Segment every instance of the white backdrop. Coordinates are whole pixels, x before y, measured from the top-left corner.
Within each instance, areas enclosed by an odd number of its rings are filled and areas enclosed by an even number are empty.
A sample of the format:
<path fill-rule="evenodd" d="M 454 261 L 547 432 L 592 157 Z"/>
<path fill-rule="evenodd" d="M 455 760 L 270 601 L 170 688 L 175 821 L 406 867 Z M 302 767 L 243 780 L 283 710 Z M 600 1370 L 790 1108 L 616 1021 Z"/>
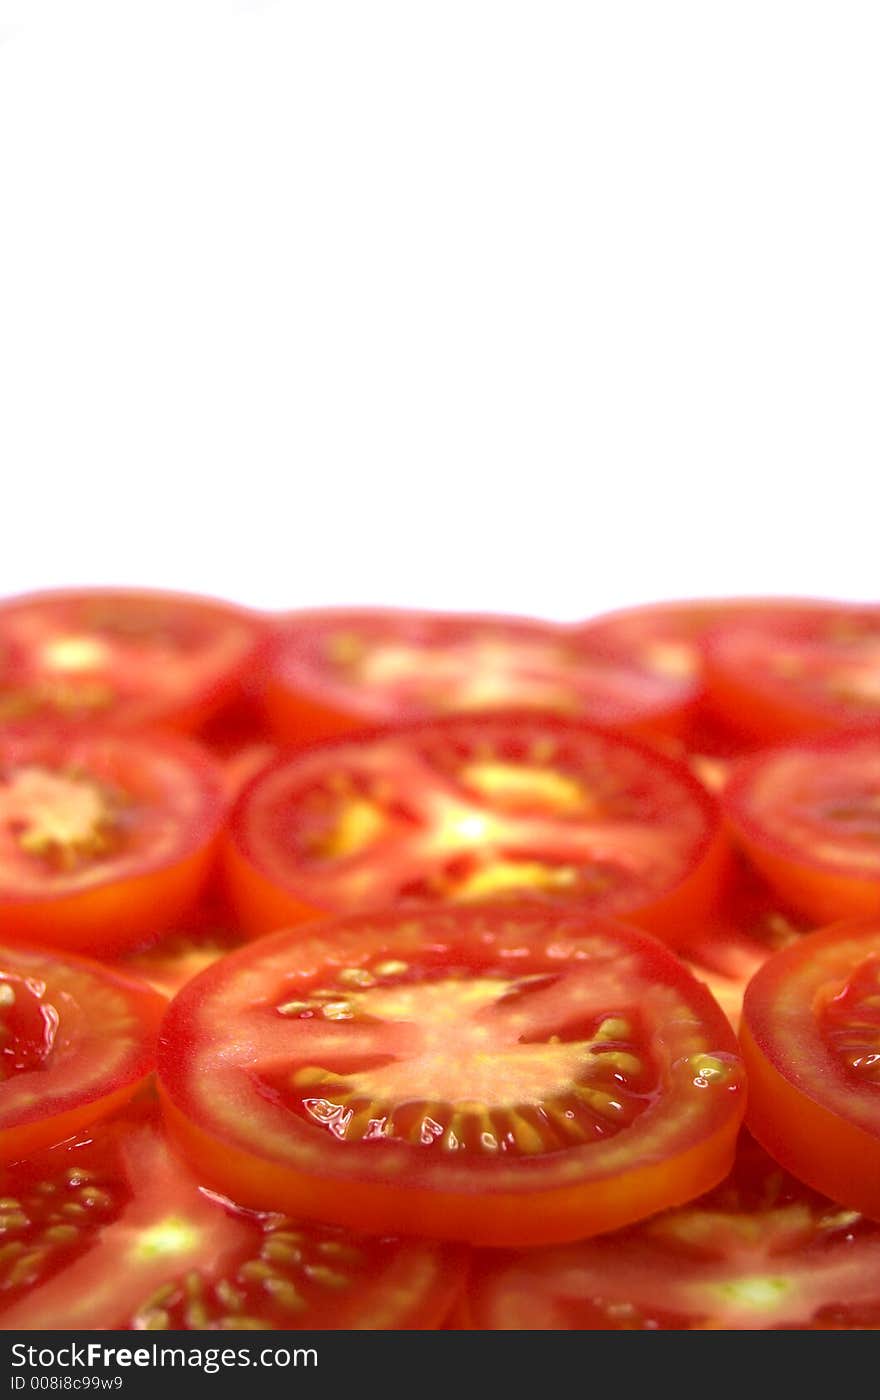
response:
<path fill-rule="evenodd" d="M 0 0 L 0 593 L 46 584 L 127 581 L 211 590 L 267 605 L 374 601 L 535 611 L 563 617 L 661 595 L 787 590 L 878 597 L 880 190 L 878 179 L 880 9 L 874 4 L 769 0 L 590 3 L 382 0 L 205 0 Z"/>

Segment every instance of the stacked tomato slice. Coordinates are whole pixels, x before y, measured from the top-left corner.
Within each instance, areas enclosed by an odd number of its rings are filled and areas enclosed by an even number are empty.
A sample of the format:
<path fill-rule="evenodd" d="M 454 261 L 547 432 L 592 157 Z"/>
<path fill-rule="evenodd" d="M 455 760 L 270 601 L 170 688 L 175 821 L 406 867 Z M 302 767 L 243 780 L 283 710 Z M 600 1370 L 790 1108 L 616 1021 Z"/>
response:
<path fill-rule="evenodd" d="M 0 1328 L 854 1328 L 880 1325 L 880 1318 L 880 982 L 880 608 L 805 601 L 737 599 L 655 605 L 570 625 L 497 617 L 358 610 L 268 616 L 203 599 L 140 590 L 35 594 L 0 606 Z"/>

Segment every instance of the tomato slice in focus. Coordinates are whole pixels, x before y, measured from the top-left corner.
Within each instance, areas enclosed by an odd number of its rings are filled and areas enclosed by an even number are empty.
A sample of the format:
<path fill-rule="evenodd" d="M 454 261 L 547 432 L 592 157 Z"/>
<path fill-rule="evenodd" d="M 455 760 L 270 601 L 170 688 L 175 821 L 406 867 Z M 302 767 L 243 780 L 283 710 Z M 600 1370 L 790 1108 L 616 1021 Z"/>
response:
<path fill-rule="evenodd" d="M 805 937 L 774 955 L 754 976 L 745 994 L 741 1040 L 749 1074 L 749 1124 L 754 1134 L 779 1162 L 819 1191 L 874 1218 L 880 1218 L 880 924 L 876 919 L 844 921 Z"/>
<path fill-rule="evenodd" d="M 4 1246 L 0 1261 L 0 1329 L 148 1330 L 355 1329 L 398 1329 L 438 1327 L 459 1289 L 463 1267 L 455 1252 L 431 1244 L 354 1236 L 331 1226 L 304 1225 L 276 1213 L 247 1213 L 202 1190 L 169 1150 L 155 1114 L 141 1107 L 85 1136 L 8 1169 L 4 1186 Z"/>
<path fill-rule="evenodd" d="M 808 1189 L 782 1169 L 744 1134 L 731 1175 L 707 1196 L 620 1232 L 568 1246 L 514 1254 L 485 1252 L 475 1257 L 458 1322 L 464 1328 L 488 1330 L 686 1330 L 855 1329 L 880 1327 L 880 1228 Z"/>
<path fill-rule="evenodd" d="M 633 742 L 600 730 L 547 717 L 499 715 L 446 721 L 317 745 L 294 753 L 259 775 L 240 797 L 224 846 L 228 887 L 245 929 L 256 934 L 288 925 L 319 912 L 342 912 L 398 902 L 469 901 L 512 896 L 630 917 L 673 942 L 712 899 L 728 855 L 714 802 L 685 769 Z"/>
<path fill-rule="evenodd" d="M 753 619 L 718 629 L 707 641 L 707 686 L 712 706 L 730 725 L 765 744 L 819 735 L 833 729 L 863 727 L 880 730 L 880 606 L 821 604 L 792 610 L 788 615 L 771 615 L 769 622 Z"/>
<path fill-rule="evenodd" d="M 195 728 L 235 695 L 246 670 L 254 663 L 267 635 L 267 623 L 258 613 L 221 601 L 160 591 L 100 589 L 37 593 L 8 600 L 0 606 L 0 723 L 36 720 L 65 726 L 96 722 L 134 727 L 166 723 L 184 729 Z"/>
<path fill-rule="evenodd" d="M 624 925 L 518 905 L 379 912 L 267 937 L 225 958 L 187 985 L 170 1004 L 161 1035 L 159 1073 L 168 1123 L 201 1180 L 242 1202 L 366 1229 L 496 1244 L 542 1243 L 607 1230 L 691 1197 L 719 1181 L 729 1167 L 744 1101 L 734 1033 L 708 993 L 661 944 Z"/>
<path fill-rule="evenodd" d="M 750 860 L 781 897 L 819 924 L 845 917 L 880 913 L 880 734 L 834 736 L 764 752 L 740 762 L 721 799 L 734 835 Z"/>
<path fill-rule="evenodd" d="M 0 736 L 0 914 L 5 936 L 105 955 L 138 944 L 180 918 L 196 900 L 213 863 L 224 806 L 222 781 L 207 755 L 191 741 L 171 736 L 139 736 L 96 731 L 68 736 L 29 728 Z"/>
<path fill-rule="evenodd" d="M 61 1140 L 88 1123 L 107 1114 L 131 1097 L 153 1068 L 156 1035 L 165 1001 L 143 983 L 86 961 L 18 947 L 0 947 L 0 1160 L 7 1161 Z"/>
<path fill-rule="evenodd" d="M 278 736 L 290 743 L 342 735 L 369 725 L 393 726 L 460 713 L 513 708 L 560 714 L 637 732 L 676 729 L 692 696 L 690 682 L 611 657 L 589 645 L 578 627 L 514 617 L 385 610 L 325 610 L 292 615 L 278 645 L 266 693 L 267 713 Z"/>

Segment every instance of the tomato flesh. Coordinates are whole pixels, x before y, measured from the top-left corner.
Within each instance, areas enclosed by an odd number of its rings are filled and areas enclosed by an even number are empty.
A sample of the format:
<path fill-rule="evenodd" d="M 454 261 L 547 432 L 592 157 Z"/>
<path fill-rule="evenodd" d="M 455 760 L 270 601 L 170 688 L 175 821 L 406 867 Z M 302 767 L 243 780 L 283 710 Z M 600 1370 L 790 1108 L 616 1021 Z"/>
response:
<path fill-rule="evenodd" d="M 103 732 L 66 736 L 29 727 L 0 737 L 0 914 L 6 935 L 89 952 L 108 953 L 154 936 L 191 906 L 210 872 L 223 811 L 222 781 L 205 754 L 188 740 L 160 736 L 146 737 Z"/>
<path fill-rule="evenodd" d="M 477 719 L 456 719 L 317 746 L 293 754 L 259 776 L 241 796 L 225 844 L 225 867 L 231 897 L 246 929 L 255 934 L 290 924 L 321 911 L 339 912 L 397 902 L 470 902 L 513 895 L 559 905 L 575 905 L 610 914 L 627 914 L 674 942 L 686 921 L 711 901 L 727 855 L 713 802 L 686 771 L 645 748 L 601 730 L 542 717 L 487 716 Z"/>
<path fill-rule="evenodd" d="M 233 697 L 244 673 L 264 641 L 267 626 L 257 613 L 215 600 L 154 591 L 106 589 L 41 593 L 14 598 L 0 606 L 0 721 L 38 720 L 65 727 L 96 722 L 133 727 L 167 723 L 179 728 L 193 728 Z"/>
<path fill-rule="evenodd" d="M 165 1330 L 331 1328 L 392 1329 L 437 1326 L 454 1298 L 461 1280 L 461 1264 L 453 1252 L 428 1244 L 356 1236 L 331 1226 L 305 1225 L 277 1213 L 249 1213 L 203 1191 L 170 1151 L 153 1110 L 144 1105 L 98 1130 L 8 1169 L 4 1183 L 3 1224 L 5 1242 L 0 1257 L 0 1327 L 6 1330 L 35 1328 Z"/>
<path fill-rule="evenodd" d="M 293 615 L 278 647 L 266 694 L 267 713 L 275 730 L 287 743 L 332 737 L 369 725 L 396 725 L 450 714 L 512 708 L 561 714 L 635 731 L 676 728 L 691 697 L 688 683 L 615 658 L 589 646 L 578 628 L 520 618 L 391 611 L 327 611 Z"/>
<path fill-rule="evenodd" d="M 239 1200 L 354 1226 L 492 1243 L 520 1243 L 567 1239 L 609 1228 L 700 1192 L 727 1171 L 743 1104 L 735 1038 L 715 1002 L 662 945 L 621 924 L 504 903 L 475 909 L 428 909 L 365 915 L 266 938 L 226 957 L 186 986 L 168 1008 L 158 1062 L 166 1112 L 173 1133 L 203 1179 Z"/>
<path fill-rule="evenodd" d="M 792 610 L 789 614 L 771 615 L 770 621 L 748 620 L 718 629 L 707 642 L 707 686 L 713 708 L 733 727 L 766 744 L 821 734 L 833 729 L 856 727 L 880 729 L 880 607 L 824 604 Z"/>
<path fill-rule="evenodd" d="M 720 1186 L 699 1200 L 612 1235 L 556 1249 L 514 1254 L 480 1254 L 472 1266 L 466 1300 L 458 1312 L 459 1326 L 486 1330 L 653 1330 L 714 1329 L 737 1330 L 873 1328 L 880 1326 L 880 1227 L 818 1195 L 786 1173 L 745 1135 L 732 1173 Z"/>
<path fill-rule="evenodd" d="M 848 916 L 880 913 L 880 738 L 858 734 L 813 741 L 767 752 L 741 762 L 722 798 L 734 834 L 751 861 L 781 896 L 819 924 Z"/>
<path fill-rule="evenodd" d="M 164 1001 L 143 984 L 86 961 L 23 948 L 0 948 L 0 1160 L 6 1161 L 25 1152 L 59 1141 L 84 1124 L 107 1114 L 132 1095 L 152 1069 L 155 1038 Z"/>

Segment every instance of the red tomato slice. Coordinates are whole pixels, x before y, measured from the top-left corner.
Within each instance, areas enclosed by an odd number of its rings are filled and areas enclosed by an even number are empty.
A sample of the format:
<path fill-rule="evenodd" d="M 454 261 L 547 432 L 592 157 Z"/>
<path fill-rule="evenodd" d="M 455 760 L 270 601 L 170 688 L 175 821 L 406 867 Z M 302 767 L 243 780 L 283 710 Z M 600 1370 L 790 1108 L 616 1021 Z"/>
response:
<path fill-rule="evenodd" d="M 818 1195 L 782 1171 L 754 1142 L 744 1135 L 732 1174 L 714 1191 L 685 1207 L 668 1211 L 627 1230 L 572 1245 L 515 1254 L 485 1252 L 475 1256 L 466 1299 L 456 1319 L 461 1327 L 485 1330 L 602 1330 L 713 1329 L 736 1330 L 877 1328 L 880 1324 L 880 1228 Z"/>
<path fill-rule="evenodd" d="M 741 1040 L 749 1071 L 750 1124 L 755 1135 L 780 1162 L 813 1187 L 872 1217 L 880 1217 L 880 924 L 877 920 L 852 920 L 819 931 L 780 951 L 759 970 L 746 991 Z"/>
<path fill-rule="evenodd" d="M 811 605 L 763 620 L 757 619 L 719 628 L 707 641 L 707 684 L 713 708 L 733 727 L 764 743 L 811 736 L 844 727 L 880 728 L 880 606 Z"/>
<path fill-rule="evenodd" d="M 120 970 L 135 975 L 169 998 L 195 976 L 243 942 L 232 918 L 217 900 L 205 900 L 181 928 L 165 934 L 154 944 L 124 955 L 119 962 Z"/>
<path fill-rule="evenodd" d="M 189 741 L 168 736 L 148 737 L 97 732 L 69 735 L 29 729 L 0 736 L 0 914 L 5 936 L 105 954 L 138 944 L 182 917 L 197 898 L 214 860 L 216 839 L 224 812 L 221 778 L 204 752 Z"/>
<path fill-rule="evenodd" d="M 224 602 L 185 595 L 142 590 L 103 589 L 39 593 L 16 598 L 0 606 L 0 721 L 41 719 L 66 725 L 95 720 L 128 726 L 168 723 L 180 728 L 194 728 L 233 696 L 265 637 L 266 623 L 260 615 Z"/>
<path fill-rule="evenodd" d="M 0 948 L 0 1160 L 6 1161 L 60 1140 L 119 1106 L 132 1095 L 152 1069 L 156 1034 L 165 1002 L 145 984 L 92 963 L 25 948 Z"/>
<path fill-rule="evenodd" d="M 233 800 L 254 776 L 280 756 L 280 749 L 266 731 L 259 708 L 253 703 L 241 703 L 226 709 L 201 730 L 198 737 L 223 769 L 228 797 Z"/>
<path fill-rule="evenodd" d="M 588 646 L 578 628 L 523 618 L 383 610 L 331 611 L 294 614 L 277 649 L 266 695 L 267 712 L 278 735 L 290 743 L 337 736 L 368 725 L 393 726 L 455 713 L 514 708 L 561 714 L 635 731 L 676 728 L 691 697 L 691 685 L 611 657 Z"/>
<path fill-rule="evenodd" d="M 509 894 L 632 917 L 674 942 L 688 921 L 711 902 L 727 854 L 714 803 L 687 771 L 645 748 L 601 730 L 547 717 L 500 715 L 448 720 L 319 745 L 296 753 L 264 772 L 246 789 L 235 810 L 225 852 L 228 887 L 246 929 L 256 933 L 282 927 L 320 911 L 341 912 L 399 901 L 468 901 Z"/>
<path fill-rule="evenodd" d="M 733 1031 L 707 992 L 662 945 L 624 925 L 515 904 L 474 909 L 428 908 L 360 916 L 265 938 L 225 958 L 186 986 L 171 1004 L 161 1033 L 160 1074 L 168 1122 L 201 1179 L 243 1203 L 374 1230 L 497 1244 L 541 1243 L 607 1230 L 691 1197 L 717 1182 L 729 1168 L 744 1103 Z"/>
<path fill-rule="evenodd" d="M 455 1253 L 431 1244 L 354 1236 L 330 1226 L 301 1224 L 282 1215 L 245 1212 L 202 1190 L 170 1152 L 154 1116 L 141 1110 L 11 1169 L 5 1177 L 3 1211 L 4 1244 L 0 1260 L 0 1328 L 5 1330 L 48 1329 L 98 1330 L 313 1329 L 343 1328 L 388 1330 L 438 1327 L 459 1289 L 462 1267 Z"/>
<path fill-rule="evenodd" d="M 859 734 L 818 740 L 760 754 L 741 763 L 723 794 L 723 805 L 734 834 L 748 856 L 780 896 L 820 924 L 851 915 L 880 914 L 880 733 L 875 737 Z"/>

